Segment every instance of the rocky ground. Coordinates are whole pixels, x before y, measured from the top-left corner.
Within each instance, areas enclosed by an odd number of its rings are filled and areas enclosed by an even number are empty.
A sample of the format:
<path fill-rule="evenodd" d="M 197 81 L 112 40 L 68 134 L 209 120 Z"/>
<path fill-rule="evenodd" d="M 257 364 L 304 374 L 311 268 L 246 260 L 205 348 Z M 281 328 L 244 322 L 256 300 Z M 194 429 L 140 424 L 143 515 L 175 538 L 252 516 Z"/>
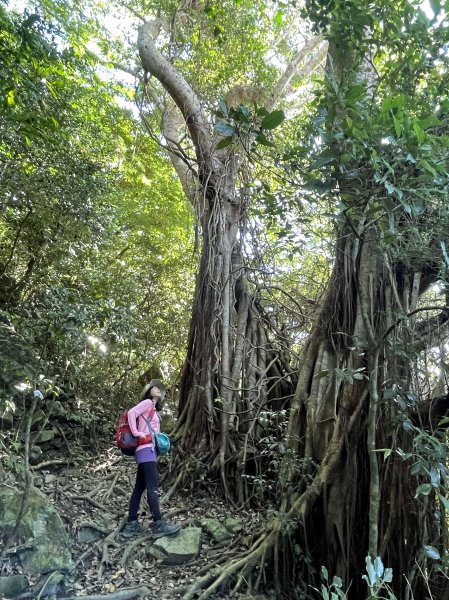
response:
<path fill-rule="evenodd" d="M 69 534 L 74 570 L 65 576 L 58 586 L 49 587 L 39 598 L 50 597 L 52 591 L 57 597 L 100 596 L 119 600 L 126 597 L 126 589 L 142 586 L 141 598 L 181 598 L 185 590 L 195 579 L 208 573 L 215 565 L 247 548 L 267 516 L 252 511 L 233 508 L 214 498 L 213 491 L 209 494 L 190 489 L 179 489 L 164 506 L 164 516 L 182 524 L 183 531 L 198 532 L 198 554 L 186 555 L 175 561 L 184 564 L 167 564 L 167 553 L 163 547 L 158 553 L 150 532 L 138 538 L 126 539 L 119 533 L 126 519 L 127 507 L 135 476 L 134 460 L 124 457 L 115 448 L 107 448 L 94 455 L 79 456 L 74 465 L 55 463 L 35 469 L 34 485 L 46 495 L 59 514 Z M 30 586 L 39 578 L 25 573 L 19 562 L 13 560 L 14 554 L 10 552 L 3 559 L 1 575 L 11 577 L 15 574 L 25 574 Z M 141 522 L 148 527 L 152 523 L 144 497 L 141 504 Z M 224 589 L 219 591 L 219 597 L 243 598 L 239 593 L 230 594 Z M 171 467 L 162 461 L 160 465 L 161 475 Z M 162 480 L 161 497 L 169 489 Z M 31 598 L 33 593 L 25 591 L 19 598 Z M 219 526 L 225 522 L 228 526 L 228 535 L 225 529 Z"/>

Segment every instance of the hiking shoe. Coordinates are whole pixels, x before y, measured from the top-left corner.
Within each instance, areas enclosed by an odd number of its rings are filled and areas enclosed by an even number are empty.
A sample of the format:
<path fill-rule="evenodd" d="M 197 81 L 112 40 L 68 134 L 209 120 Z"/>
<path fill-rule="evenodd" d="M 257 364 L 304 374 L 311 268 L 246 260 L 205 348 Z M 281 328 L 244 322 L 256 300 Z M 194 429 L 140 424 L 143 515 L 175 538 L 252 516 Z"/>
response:
<path fill-rule="evenodd" d="M 180 530 L 181 526 L 180 524 L 171 523 L 161 519 L 154 524 L 152 528 L 152 533 L 154 538 L 160 538 L 160 537 L 172 535 L 176 533 Z"/>
<path fill-rule="evenodd" d="M 137 536 L 142 534 L 146 531 L 144 527 L 137 521 L 129 521 L 131 522 L 127 522 L 121 532 L 124 537 L 130 537 Z"/>

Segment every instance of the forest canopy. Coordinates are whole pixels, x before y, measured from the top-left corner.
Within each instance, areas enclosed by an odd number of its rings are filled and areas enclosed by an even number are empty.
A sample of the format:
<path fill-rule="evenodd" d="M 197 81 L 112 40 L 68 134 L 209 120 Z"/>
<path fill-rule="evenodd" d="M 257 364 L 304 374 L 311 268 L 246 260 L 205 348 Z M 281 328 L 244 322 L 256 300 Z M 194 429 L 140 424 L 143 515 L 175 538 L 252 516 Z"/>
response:
<path fill-rule="evenodd" d="M 150 378 L 163 377 L 171 391 L 168 400 L 176 449 L 171 490 L 198 482 L 233 506 L 269 507 L 271 517 L 246 550 L 192 585 L 183 598 L 207 598 L 221 590 L 272 591 L 285 598 L 448 598 L 447 513 L 449 509 L 447 439 L 449 322 L 448 287 L 449 252 L 448 3 L 437 0 L 328 1 L 200 0 L 101 2 L 45 0 L 23 7 L 18 3 L 0 4 L 0 334 L 1 340 L 0 413 L 19 416 L 32 389 L 42 389 L 44 411 L 56 397 L 81 406 L 106 436 L 116 415 Z M 0 432 L 3 456 L 27 453 L 23 419 L 16 428 Z"/>

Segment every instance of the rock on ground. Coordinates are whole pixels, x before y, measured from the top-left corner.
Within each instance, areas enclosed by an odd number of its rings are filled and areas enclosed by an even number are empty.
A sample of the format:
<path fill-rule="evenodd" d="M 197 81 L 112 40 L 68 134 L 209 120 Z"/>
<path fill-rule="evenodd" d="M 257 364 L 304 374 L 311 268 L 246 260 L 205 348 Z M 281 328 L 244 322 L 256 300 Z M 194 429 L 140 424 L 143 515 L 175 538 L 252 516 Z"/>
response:
<path fill-rule="evenodd" d="M 0 577 L 0 595 L 4 596 L 7 598 L 13 598 L 19 595 L 27 589 L 28 585 L 26 578 L 22 575 L 11 575 L 6 577 Z"/>
<path fill-rule="evenodd" d="M 171 536 L 166 536 L 155 540 L 147 552 L 155 558 L 159 559 L 165 564 L 177 565 L 185 563 L 195 558 L 200 553 L 202 532 L 201 528 L 193 527 L 189 527 L 181 530 L 178 534 Z"/>
<path fill-rule="evenodd" d="M 45 495 L 33 486 L 27 493 L 25 509 L 16 532 L 16 538 L 25 542 L 23 549 L 18 551 L 20 560 L 26 573 L 33 575 L 59 570 L 70 571 L 73 567 L 68 536 L 60 517 Z M 19 491 L 5 485 L 0 485 L 0 533 L 10 535 L 14 530 L 22 503 L 23 491 Z"/>

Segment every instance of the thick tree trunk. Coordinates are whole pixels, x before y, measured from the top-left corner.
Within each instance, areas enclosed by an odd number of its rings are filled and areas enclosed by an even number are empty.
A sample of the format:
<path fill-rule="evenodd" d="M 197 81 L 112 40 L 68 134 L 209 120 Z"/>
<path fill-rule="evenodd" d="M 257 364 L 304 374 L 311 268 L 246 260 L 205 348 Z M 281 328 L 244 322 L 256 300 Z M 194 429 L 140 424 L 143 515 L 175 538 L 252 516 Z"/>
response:
<path fill-rule="evenodd" d="M 287 460 L 281 474 L 282 486 L 291 491 L 282 498 L 279 518 L 271 522 L 243 559 L 232 561 L 199 598 L 205 598 L 228 578 L 243 577 L 251 588 L 261 582 L 254 567 L 276 574 L 273 583 L 289 598 L 301 592 L 312 598 L 311 588 L 320 588 L 320 568 L 325 565 L 331 576 L 339 575 L 348 588 L 348 599 L 359 600 L 366 596 L 366 585 L 361 577 L 365 570 L 365 556 L 380 557 L 385 565 L 393 569 L 392 587 L 398 599 L 424 598 L 428 592 L 422 548 L 438 536 L 438 524 L 414 497 L 418 481 L 409 475 L 410 465 L 393 454 L 385 459 L 378 450 L 382 448 L 399 448 L 406 453 L 411 448 L 411 440 L 398 417 L 397 405 L 393 399 L 382 399 L 382 389 L 390 386 L 399 368 L 403 382 L 407 366 L 384 345 L 384 335 L 390 326 L 388 315 L 394 313 L 391 300 L 395 295 L 401 302 L 412 295 L 414 276 L 391 279 L 372 230 L 360 240 L 350 235 L 349 229 L 342 232 L 338 245 L 338 259 L 323 302 L 317 324 L 305 350 L 289 424 L 289 443 L 303 469 L 299 471 Z M 283 523 L 298 522 L 296 533 L 287 535 Z M 408 335 L 405 324 L 397 339 Z"/>
<path fill-rule="evenodd" d="M 279 407 L 285 406 L 293 394 L 295 379 L 281 351 L 273 347 L 269 340 L 269 324 L 262 316 L 257 300 L 257 292 L 248 285 L 240 241 L 240 231 L 245 225 L 247 206 L 238 194 L 238 172 L 242 159 L 233 147 L 220 151 L 216 147 L 220 138 L 212 128 L 196 94 L 171 63 L 162 56 L 155 44 L 162 21 L 143 24 L 138 41 L 140 57 L 145 70 L 155 76 L 170 95 L 179 111 L 165 110 L 163 122 L 164 134 L 170 149 L 169 154 L 186 192 L 196 210 L 203 237 L 187 351 L 187 359 L 181 376 L 179 415 L 175 436 L 181 453 L 189 457 L 194 449 L 198 457 L 205 456 L 208 467 L 219 471 L 225 492 L 243 502 L 246 498 L 245 473 L 245 460 L 254 461 L 254 445 L 251 441 L 258 431 L 254 426 L 260 412 L 276 402 Z M 326 46 L 319 38 L 311 38 L 293 58 L 271 93 L 266 94 L 266 106 L 269 111 L 285 92 L 298 70 L 304 75 L 316 68 L 323 59 Z M 183 127 L 188 131 L 196 153 L 194 168 L 189 169 L 179 152 L 180 132 Z M 312 62 L 303 65 L 310 53 L 314 53 Z M 194 171 L 197 178 L 195 182 L 191 175 Z"/>

